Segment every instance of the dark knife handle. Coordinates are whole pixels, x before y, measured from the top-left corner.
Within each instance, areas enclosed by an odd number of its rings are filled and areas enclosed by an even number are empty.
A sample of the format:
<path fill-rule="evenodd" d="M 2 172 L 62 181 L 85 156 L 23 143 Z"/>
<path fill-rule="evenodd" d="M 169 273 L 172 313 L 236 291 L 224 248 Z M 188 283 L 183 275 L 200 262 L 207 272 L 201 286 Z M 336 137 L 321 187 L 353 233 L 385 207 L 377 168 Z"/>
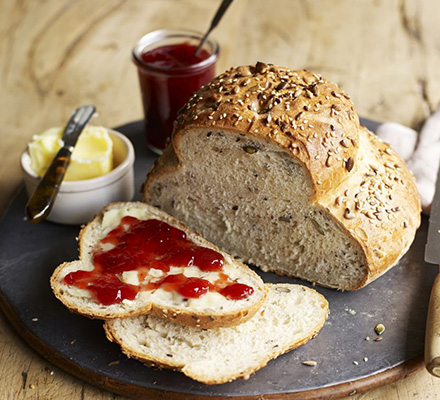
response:
<path fill-rule="evenodd" d="M 425 362 L 427 370 L 434 376 L 440 378 L 440 273 L 438 273 L 433 285 L 429 303 L 425 339 Z"/>
<path fill-rule="evenodd" d="M 26 208 L 26 215 L 29 221 L 33 223 L 38 223 L 45 219 L 51 210 L 69 164 L 71 159 L 72 149 L 68 147 L 64 147 L 59 150 L 52 163 L 39 183 L 35 191 L 27 203 Z"/>

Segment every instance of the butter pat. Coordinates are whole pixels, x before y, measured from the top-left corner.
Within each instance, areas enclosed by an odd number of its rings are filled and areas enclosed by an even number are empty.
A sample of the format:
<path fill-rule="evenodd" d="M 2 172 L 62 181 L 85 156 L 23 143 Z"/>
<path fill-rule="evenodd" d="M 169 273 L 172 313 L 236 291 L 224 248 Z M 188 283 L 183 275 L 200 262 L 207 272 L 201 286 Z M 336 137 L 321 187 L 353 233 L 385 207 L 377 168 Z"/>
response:
<path fill-rule="evenodd" d="M 113 143 L 106 129 L 102 127 L 92 126 L 87 126 L 81 134 L 72 154 L 71 161 L 66 173 L 64 180 L 69 181 L 84 180 L 99 177 L 111 171 L 113 167 Z M 44 175 L 52 160 L 58 151 L 63 145 L 62 136 L 62 128 L 53 128 L 33 137 L 33 141 L 28 145 L 28 149 L 31 160 L 31 169 L 40 176 Z"/>

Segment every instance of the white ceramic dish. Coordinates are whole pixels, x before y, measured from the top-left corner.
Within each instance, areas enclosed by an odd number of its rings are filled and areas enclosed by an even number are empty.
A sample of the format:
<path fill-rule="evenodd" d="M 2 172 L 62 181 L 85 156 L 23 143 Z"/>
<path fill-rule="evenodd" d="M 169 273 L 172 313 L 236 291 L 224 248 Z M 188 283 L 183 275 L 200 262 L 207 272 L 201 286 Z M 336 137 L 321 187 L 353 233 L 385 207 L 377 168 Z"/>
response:
<path fill-rule="evenodd" d="M 127 137 L 116 131 L 108 129 L 113 145 L 114 168 L 107 174 L 96 178 L 78 181 L 63 181 L 60 190 L 47 220 L 63 224 L 76 225 L 85 223 L 91 220 L 105 205 L 115 201 L 131 201 L 134 195 L 134 175 L 133 166 L 135 157 L 133 146 Z M 28 196 L 32 195 L 41 178 L 30 168 L 30 157 L 26 149 L 21 156 L 21 165 L 24 175 L 25 184 Z"/>

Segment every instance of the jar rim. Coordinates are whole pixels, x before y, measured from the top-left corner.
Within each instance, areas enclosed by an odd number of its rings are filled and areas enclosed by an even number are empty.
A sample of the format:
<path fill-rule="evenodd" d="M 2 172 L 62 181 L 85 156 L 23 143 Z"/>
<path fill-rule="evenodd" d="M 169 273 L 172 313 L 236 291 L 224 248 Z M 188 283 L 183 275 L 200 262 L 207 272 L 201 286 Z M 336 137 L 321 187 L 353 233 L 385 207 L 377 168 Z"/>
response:
<path fill-rule="evenodd" d="M 214 39 L 208 38 L 205 43 L 209 45 L 212 49 L 211 53 L 209 57 L 197 63 L 188 66 L 166 67 L 143 61 L 141 55 L 143 51 L 147 46 L 165 39 L 174 38 L 182 38 L 202 40 L 203 34 L 195 30 L 181 29 L 159 29 L 148 33 L 142 37 L 136 44 L 132 51 L 132 57 L 135 64 L 139 67 L 147 68 L 158 72 L 177 71 L 193 71 L 203 68 L 212 64 L 218 59 L 219 51 L 219 45 Z"/>

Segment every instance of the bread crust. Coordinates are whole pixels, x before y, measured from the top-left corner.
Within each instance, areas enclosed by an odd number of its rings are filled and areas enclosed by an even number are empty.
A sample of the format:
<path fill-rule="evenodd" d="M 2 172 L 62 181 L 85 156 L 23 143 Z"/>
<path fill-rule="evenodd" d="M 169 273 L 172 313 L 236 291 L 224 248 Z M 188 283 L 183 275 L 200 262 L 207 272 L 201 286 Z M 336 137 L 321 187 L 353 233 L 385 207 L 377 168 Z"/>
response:
<path fill-rule="evenodd" d="M 206 378 L 197 374 L 192 373 L 192 371 L 184 365 L 174 362 L 169 358 L 165 360 L 156 359 L 152 357 L 147 357 L 142 353 L 136 351 L 128 345 L 113 327 L 111 323 L 104 323 L 104 328 L 107 339 L 120 345 L 122 352 L 130 358 L 134 358 L 146 364 L 151 367 L 170 369 L 180 371 L 191 378 L 209 385 L 220 384 L 230 382 L 239 378 L 248 379 L 254 373 L 268 364 L 269 361 L 281 355 L 289 352 L 305 344 L 316 336 L 323 326 L 328 316 L 328 302 L 323 296 L 319 294 L 322 303 L 321 307 L 326 310 L 319 322 L 309 334 L 300 340 L 283 347 L 277 347 L 271 352 L 266 354 L 264 359 L 258 365 L 254 365 L 242 371 L 238 374 L 228 377 L 228 379 L 220 378 L 214 380 Z M 271 284 L 266 284 L 269 288 L 276 287 L 300 286 L 300 285 L 278 284 Z M 301 285 L 302 290 L 312 292 L 317 295 L 317 291 Z"/>
<path fill-rule="evenodd" d="M 106 320 L 131 317 L 140 315 L 151 314 L 161 318 L 169 320 L 181 325 L 198 327 L 206 329 L 234 326 L 246 321 L 254 315 L 262 306 L 267 296 L 267 289 L 260 277 L 241 262 L 234 261 L 255 283 L 254 291 L 259 297 L 258 301 L 253 301 L 249 307 L 217 314 L 200 311 L 196 312 L 172 307 L 159 306 L 151 302 L 132 309 L 124 309 L 118 312 L 111 308 L 103 306 L 99 309 L 93 309 L 79 305 L 69 299 L 64 293 L 62 282 L 64 270 L 76 262 L 65 262 L 56 268 L 50 280 L 51 287 L 56 297 L 72 312 L 88 317 Z M 89 243 L 86 238 L 89 230 L 95 228 L 100 222 L 105 212 L 110 209 L 117 208 L 128 204 L 133 207 L 140 207 L 154 210 L 155 217 L 186 232 L 189 240 L 195 241 L 202 246 L 210 248 L 224 255 L 218 248 L 206 240 L 199 234 L 190 230 L 186 225 L 162 211 L 140 202 L 116 202 L 108 205 L 90 222 L 82 228 L 78 238 L 79 246 L 79 259 L 86 263 L 91 250 L 96 243 Z"/>
<path fill-rule="evenodd" d="M 350 158 L 356 163 L 359 139 L 359 120 L 349 96 L 342 91 L 338 86 L 319 75 L 305 70 L 297 71 L 257 62 L 256 66 L 244 66 L 230 69 L 196 92 L 181 110 L 177 118 L 173 134 L 174 148 L 180 160 L 178 138 L 190 129 L 210 127 L 235 131 L 267 140 L 277 144 L 303 163 L 311 175 L 311 182 L 317 197 L 323 195 L 343 181 L 349 174 L 345 161 Z"/>
<path fill-rule="evenodd" d="M 355 290 L 361 288 L 381 275 L 394 265 L 408 249 L 420 224 L 420 200 L 413 176 L 396 152 L 359 124 L 358 116 L 349 97 L 334 84 L 316 74 L 306 71 L 293 71 L 286 68 L 257 63 L 257 65 L 232 68 L 195 93 L 188 103 L 180 112 L 175 125 L 172 143 L 148 175 L 143 190 L 143 200 L 148 202 L 151 196 L 148 192 L 155 181 L 163 175 L 177 173 L 183 168 L 180 146 L 183 137 L 194 129 L 220 129 L 226 132 L 235 132 L 270 142 L 302 163 L 309 175 L 310 184 L 314 191 L 311 202 L 320 207 L 362 248 L 365 258 L 365 272 L 363 280 L 354 287 L 338 287 L 343 290 Z"/>

